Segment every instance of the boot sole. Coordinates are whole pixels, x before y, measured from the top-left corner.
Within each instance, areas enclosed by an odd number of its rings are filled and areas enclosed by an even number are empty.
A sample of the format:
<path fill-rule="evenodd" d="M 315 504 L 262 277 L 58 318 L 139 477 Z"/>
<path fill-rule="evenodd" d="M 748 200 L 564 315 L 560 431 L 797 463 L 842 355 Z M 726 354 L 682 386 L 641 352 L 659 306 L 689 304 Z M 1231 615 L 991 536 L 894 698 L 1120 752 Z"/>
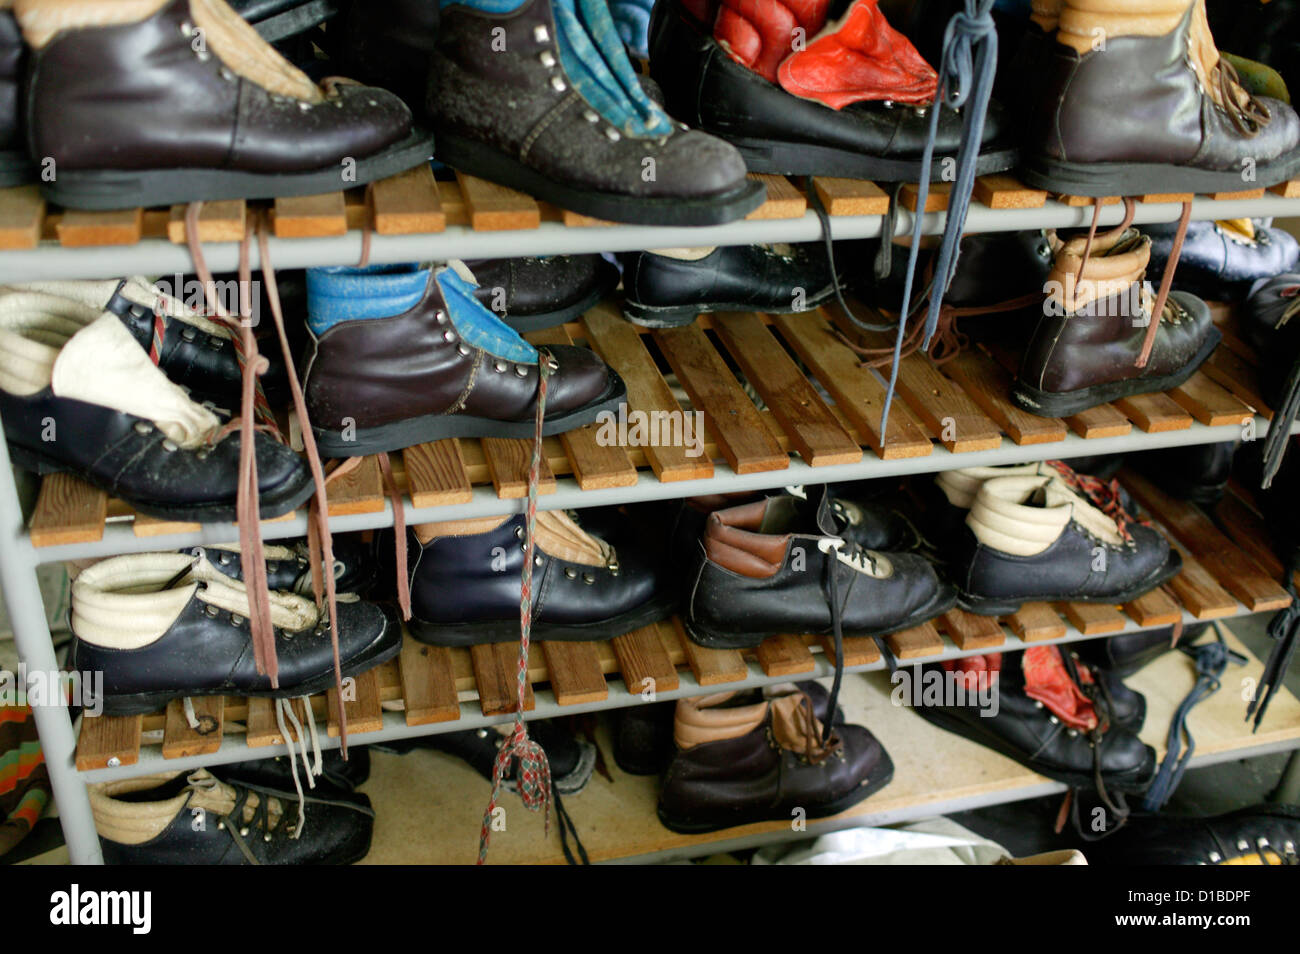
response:
<path fill-rule="evenodd" d="M 915 627 L 944 614 L 958 605 L 958 595 L 956 589 L 944 585 L 930 602 L 906 619 L 878 629 L 843 631 L 843 637 L 872 637 L 886 635 Z M 753 649 L 769 637 L 789 632 L 789 628 L 746 633 L 718 632 L 701 627 L 689 619 L 683 619 L 684 628 L 692 641 L 707 648 L 724 649 Z M 829 631 L 819 635 L 830 635 Z"/>
<path fill-rule="evenodd" d="M 1171 579 L 1182 569 L 1182 562 L 1176 551 L 1171 551 L 1170 557 L 1158 570 L 1145 580 L 1124 591 L 1112 594 L 1082 595 L 1064 593 L 1027 595 L 1019 598 L 987 598 L 963 592 L 959 595 L 958 604 L 961 608 L 978 615 L 991 616 L 1011 615 L 1018 611 L 1025 602 L 1045 602 L 1124 603 L 1134 600 Z"/>
<path fill-rule="evenodd" d="M 728 141 L 741 152 L 749 172 L 788 175 L 813 175 L 881 180 L 893 182 L 915 182 L 921 177 L 921 158 L 893 159 L 823 145 L 733 136 L 715 133 Z M 1015 168 L 1018 162 L 1018 150 L 1013 147 L 996 147 L 981 152 L 976 161 L 976 175 L 1004 172 Z M 941 181 L 943 170 L 942 156 L 934 156 L 931 168 L 931 182 Z"/>
<path fill-rule="evenodd" d="M 343 432 L 312 427 L 321 456 L 334 457 L 362 456 L 399 450 L 419 444 L 450 438 L 501 438 L 532 439 L 535 431 L 534 421 L 508 422 L 462 414 L 437 413 L 401 420 L 371 428 L 358 428 L 351 440 L 345 438 Z M 563 433 L 594 422 L 605 412 L 616 414 L 619 406 L 626 402 L 626 386 L 617 373 L 610 370 L 611 381 L 606 394 L 595 402 L 561 416 L 544 420 L 542 434 L 548 436 Z"/>
<path fill-rule="evenodd" d="M 708 303 L 679 306 L 651 306 L 625 300 L 623 307 L 623 316 L 629 322 L 642 327 L 653 328 L 671 328 L 691 324 L 699 314 L 722 312 L 750 313 L 755 312 L 781 312 L 789 309 L 756 308 L 752 303 L 731 302 L 727 303 Z M 827 286 L 805 300 L 805 311 L 812 310 L 834 296 L 834 286 Z"/>
<path fill-rule="evenodd" d="M 709 197 L 640 197 L 580 188 L 555 181 L 496 149 L 449 132 L 438 132 L 436 159 L 458 169 L 471 170 L 476 175 L 524 192 L 573 212 L 609 221 L 643 225 L 698 226 L 723 224 L 742 218 L 760 206 L 766 199 L 766 185 L 748 180 L 728 192 Z"/>
<path fill-rule="evenodd" d="M 1135 395 L 1167 391 L 1184 383 L 1207 359 L 1221 341 L 1221 332 L 1216 328 L 1211 328 L 1206 340 L 1188 364 L 1174 372 L 1160 377 L 1132 379 L 1106 383 L 1066 392 L 1047 392 L 1017 380 L 1011 391 L 1012 401 L 1022 409 L 1037 416 L 1050 417 L 1067 417 L 1108 402 Z"/>
<path fill-rule="evenodd" d="M 840 814 L 884 788 L 891 782 L 894 774 L 894 764 L 886 751 L 882 750 L 879 774 L 868 777 L 868 782 L 832 802 L 817 806 L 807 806 L 807 818 L 820 819 Z M 724 824 L 680 821 L 674 819 L 660 808 L 657 812 L 660 822 L 671 831 L 684 834 L 703 834 L 756 823 L 780 821 L 789 822 L 790 818 L 784 815 L 774 817 L 771 813 L 760 810 L 739 814 Z"/>
<path fill-rule="evenodd" d="M 73 473 L 80 479 L 111 496 L 119 497 L 139 513 L 167 521 L 206 523 L 233 521 L 238 519 L 236 504 L 190 505 L 166 505 L 123 494 L 109 483 L 92 474 L 76 470 L 29 449 L 11 443 L 9 449 L 11 460 L 18 467 L 43 476 L 59 473 Z M 274 494 L 262 494 L 259 498 L 259 520 L 273 519 L 296 510 L 313 496 L 315 488 L 311 475 L 307 473 L 301 483 L 292 485 Z"/>
<path fill-rule="evenodd" d="M 104 696 L 102 714 L 108 716 L 118 716 L 144 714 L 164 709 L 170 701 L 190 697 L 229 695 L 262 698 L 293 698 L 323 692 L 336 686 L 332 670 L 289 689 L 244 690 L 229 687 L 206 689 L 183 689 Z M 395 658 L 401 653 L 401 642 L 400 638 L 372 653 L 365 653 L 341 665 L 341 675 L 345 677 L 359 675 Z"/>
<path fill-rule="evenodd" d="M 1028 158 L 1019 170 L 1026 185 L 1059 194 L 1093 197 L 1152 194 L 1188 193 L 1199 194 L 1260 188 L 1285 182 L 1300 174 L 1300 155 L 1289 155 L 1267 163 L 1258 163 L 1254 168 L 1255 178 L 1248 182 L 1243 180 L 1240 169 L 1224 171 L 1206 170 L 1177 164 L 1122 162 L 1076 163 L 1042 156 Z"/>
<path fill-rule="evenodd" d="M 1091 766 L 1086 772 L 1075 772 L 1047 767 L 1037 762 L 995 734 L 978 731 L 968 723 L 946 712 L 922 707 L 911 707 L 912 711 L 932 725 L 993 750 L 1041 775 L 1074 788 L 1091 789 L 1096 785 Z M 1102 778 L 1108 787 L 1131 793 L 1139 793 L 1145 790 L 1155 774 L 1155 755 L 1151 750 L 1136 775 L 1129 773 Z"/>
<path fill-rule="evenodd" d="M 60 170 L 56 180 L 42 185 L 42 193 L 50 201 L 70 209 L 105 210 L 235 199 L 269 199 L 336 192 L 404 172 L 428 161 L 434 145 L 430 133 L 416 129 L 403 140 L 374 155 L 356 160 L 355 180 L 343 181 L 341 163 L 312 171 L 268 173 L 206 168 L 142 170 Z"/>
<path fill-rule="evenodd" d="M 580 624 L 553 624 L 535 622 L 531 628 L 530 642 L 558 641 L 583 642 L 607 640 L 669 618 L 675 607 L 675 599 L 657 598 L 616 617 Z M 463 648 L 493 643 L 519 643 L 521 636 L 519 619 L 486 621 L 474 623 L 434 624 L 413 618 L 407 622 L 408 631 L 418 641 L 439 646 Z"/>

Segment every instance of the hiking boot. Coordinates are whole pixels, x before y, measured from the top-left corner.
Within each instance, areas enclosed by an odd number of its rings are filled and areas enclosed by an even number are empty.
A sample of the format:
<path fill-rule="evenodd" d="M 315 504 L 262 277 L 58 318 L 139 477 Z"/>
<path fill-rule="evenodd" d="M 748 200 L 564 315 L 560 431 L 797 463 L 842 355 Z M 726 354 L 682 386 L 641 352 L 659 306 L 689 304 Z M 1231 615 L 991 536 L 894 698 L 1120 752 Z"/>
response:
<path fill-rule="evenodd" d="M 788 821 L 797 810 L 809 818 L 823 818 L 843 812 L 881 789 L 893 778 L 893 763 L 879 742 L 865 727 L 848 724 L 835 725 L 828 741 L 823 741 L 824 725 L 812 712 L 812 704 L 802 692 L 754 702 L 749 695 L 728 692 L 677 701 L 673 732 L 677 750 L 664 778 L 657 814 L 667 828 L 682 833 L 700 833 L 764 821 Z"/>
<path fill-rule="evenodd" d="M 1165 391 L 1184 383 L 1210 355 L 1222 337 L 1202 300 L 1183 292 L 1171 292 L 1159 317 L 1152 317 L 1154 302 L 1142 280 L 1150 257 L 1150 241 L 1133 229 L 1117 230 L 1094 237 L 1086 262 L 1087 238 L 1080 236 L 1059 244 L 1042 316 L 1025 350 L 1011 397 L 1018 406 L 1039 416 L 1064 417 L 1126 396 Z M 1082 263 L 1082 280 L 1075 284 Z M 1144 367 L 1138 364 L 1149 350 Z"/>
<path fill-rule="evenodd" d="M 1254 283 L 1295 269 L 1300 260 L 1300 241 L 1284 230 L 1265 225 L 1263 220 L 1245 218 L 1220 221 L 1196 221 L 1190 223 L 1180 251 L 1173 283 L 1179 289 L 1209 300 L 1240 300 L 1245 298 Z M 1148 278 L 1153 282 L 1159 283 L 1170 257 L 1177 230 L 1175 223 L 1143 225 L 1143 231 L 1152 241 Z"/>
<path fill-rule="evenodd" d="M 321 752 L 322 772 L 315 779 L 314 790 L 309 788 L 308 782 L 299 767 L 299 782 L 305 793 L 326 797 L 353 792 L 368 780 L 370 773 L 369 748 L 364 745 L 349 745 L 346 761 L 338 749 L 329 749 Z M 294 801 L 297 797 L 290 757 L 283 755 L 273 757 L 209 766 L 210 772 L 226 783 L 244 785 L 260 790 L 275 793 Z"/>
<path fill-rule="evenodd" d="M 577 319 L 611 293 L 619 284 L 618 269 L 598 255 L 557 256 L 465 261 L 479 285 L 475 293 L 479 301 L 512 328 L 521 333 L 544 329 Z"/>
<path fill-rule="evenodd" d="M 1123 833 L 1099 846 L 1098 860 L 1104 864 L 1123 865 L 1300 865 L 1300 807 L 1280 804 L 1265 804 L 1211 817 L 1192 817 L 1165 815 L 1134 816 Z"/>
<path fill-rule="evenodd" d="M 309 543 L 304 539 L 294 541 L 266 542 L 263 547 L 269 589 L 295 593 L 305 596 L 313 595 Z M 375 580 L 376 569 L 373 545 L 362 541 L 355 535 L 335 534 L 332 539 L 336 593 L 365 593 Z M 196 558 L 207 558 L 214 568 L 234 580 L 244 580 L 240 548 L 236 545 L 196 545 L 180 551 Z"/>
<path fill-rule="evenodd" d="M 188 696 L 227 695 L 284 698 L 313 694 L 335 686 L 334 658 L 327 619 L 310 599 L 274 590 L 269 596 L 278 668 L 278 688 L 257 671 L 254 659 L 249 600 L 244 584 L 227 577 L 206 559 L 168 552 L 119 556 L 95 564 L 78 574 L 72 585 L 71 627 L 75 638 L 71 655 L 76 670 L 103 673 L 103 712 L 109 715 L 126 715 L 161 710 L 170 700 Z M 343 596 L 338 599 L 339 657 L 343 676 L 360 674 L 399 654 L 402 633 L 392 613 L 379 606 Z"/>
<path fill-rule="evenodd" d="M 432 151 L 429 135 L 413 130 L 410 111 L 394 94 L 341 81 L 322 88 L 284 59 L 221 0 L 151 0 L 143 4 L 20 4 L 18 18 L 32 51 L 26 102 L 31 153 L 58 171 L 41 185 L 48 199 L 72 209 L 119 209 L 206 200 L 270 198 L 335 192 L 399 173 L 425 162 Z"/>
<path fill-rule="evenodd" d="M 543 434 L 558 434 L 596 421 L 602 411 L 614 413 L 627 396 L 622 379 L 589 349 L 555 344 L 539 351 L 477 301 L 476 287 L 450 266 L 432 269 L 400 265 L 365 268 L 315 268 L 308 271 L 310 348 L 304 362 L 304 392 L 321 455 L 339 457 L 374 454 L 450 437 L 533 438 L 540 360 L 550 367 Z"/>

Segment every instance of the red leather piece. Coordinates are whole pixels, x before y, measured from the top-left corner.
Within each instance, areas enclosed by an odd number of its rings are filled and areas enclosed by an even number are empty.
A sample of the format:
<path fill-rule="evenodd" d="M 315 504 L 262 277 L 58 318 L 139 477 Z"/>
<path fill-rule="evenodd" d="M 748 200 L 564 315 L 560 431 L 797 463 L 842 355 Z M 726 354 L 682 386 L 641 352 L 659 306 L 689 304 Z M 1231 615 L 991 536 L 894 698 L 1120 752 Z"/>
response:
<path fill-rule="evenodd" d="M 843 19 L 779 64 L 777 80 L 783 89 L 799 97 L 818 101 L 837 110 L 856 102 L 888 100 L 903 104 L 925 105 L 933 102 L 937 88 L 937 74 L 904 36 L 892 28 L 878 8 L 876 0 L 855 0 Z"/>
<path fill-rule="evenodd" d="M 947 672 L 958 673 L 967 692 L 978 692 L 996 683 L 1002 664 L 1002 653 L 995 653 L 966 657 L 955 660 L 947 660 L 940 663 Z"/>
<path fill-rule="evenodd" d="M 733 59 L 776 84 L 778 67 L 797 47 L 801 48 L 824 26 L 829 0 L 722 0 L 714 24 L 714 37 Z"/>
<path fill-rule="evenodd" d="M 1026 693 L 1031 698 L 1041 702 L 1067 726 L 1087 731 L 1097 727 L 1098 719 L 1092 704 L 1070 677 L 1057 646 L 1037 646 L 1025 650 L 1022 662 Z M 1084 675 L 1082 671 L 1079 678 L 1091 683 L 1091 674 Z"/>

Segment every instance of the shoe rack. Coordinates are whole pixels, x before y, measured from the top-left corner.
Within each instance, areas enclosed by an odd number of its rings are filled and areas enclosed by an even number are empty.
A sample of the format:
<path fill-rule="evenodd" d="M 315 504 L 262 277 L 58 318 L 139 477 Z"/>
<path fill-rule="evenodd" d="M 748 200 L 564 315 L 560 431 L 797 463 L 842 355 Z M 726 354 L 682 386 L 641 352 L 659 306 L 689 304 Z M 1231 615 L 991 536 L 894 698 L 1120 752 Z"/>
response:
<path fill-rule="evenodd" d="M 571 324 L 532 336 L 537 343 L 587 342 L 625 377 L 631 410 L 701 410 L 713 425 L 697 458 L 678 448 L 603 447 L 591 428 L 546 440 L 541 508 L 568 509 L 920 473 L 1238 439 L 1247 425 L 1262 439 L 1272 413 L 1256 390 L 1252 352 L 1236 337 L 1229 309 L 1215 309 L 1225 342 L 1202 370 L 1176 391 L 1130 399 L 1063 420 L 1028 416 L 1006 400 L 1014 358 L 994 350 L 971 351 L 939 370 L 919 354 L 905 360 L 888 433 L 876 433 L 884 385 L 832 332 L 833 310 L 791 316 L 707 315 L 690 327 L 650 333 L 621 321 L 616 304 L 605 303 Z M 593 222 L 467 175 L 443 182 L 419 169 L 354 192 L 274 202 L 272 253 L 277 268 L 354 263 L 361 257 L 362 226 L 370 225 L 372 263 L 590 252 L 678 246 L 820 240 L 821 224 L 809 207 L 809 188 L 829 213 L 835 239 L 878 237 L 889 206 L 886 190 L 868 181 L 765 177 L 769 201 L 744 221 L 708 228 L 654 228 Z M 1289 601 L 1246 491 L 1228 496 L 1235 535 L 1223 536 L 1203 514 L 1133 477 L 1125 482 L 1184 552 L 1186 570 L 1166 589 L 1124 606 L 1030 604 L 1013 617 L 995 620 L 959 613 L 889 638 L 897 656 L 931 661 L 1039 642 L 1058 642 L 1278 609 Z M 122 719 L 70 719 L 66 708 L 36 707 L 35 715 L 72 860 L 97 863 L 101 856 L 85 790 L 86 782 L 286 753 L 264 703 L 233 698 L 194 701 L 209 730 L 200 737 L 175 711 Z M 660 700 L 831 673 L 826 649 L 812 637 L 784 636 L 749 655 L 705 650 L 686 640 L 675 621 L 599 643 L 534 647 L 532 719 L 639 704 L 644 677 L 652 676 Z M 149 519 L 66 474 L 45 477 L 29 520 L 20 511 L 7 451 L 0 441 L 0 579 L 21 656 L 30 670 L 57 670 L 35 571 L 39 564 L 236 541 L 234 525 L 185 525 Z M 0 190 L 0 282 L 186 272 L 192 268 L 175 208 L 77 214 L 47 209 L 33 188 Z M 511 648 L 439 651 L 409 641 L 402 657 L 359 680 L 357 702 L 347 704 L 351 739 L 359 744 L 510 721 Z M 393 456 L 407 524 L 512 513 L 522 509 L 527 458 L 523 441 L 461 440 L 426 444 Z M 966 229 L 972 232 L 1087 226 L 1092 200 L 1046 196 L 1005 175 L 981 178 Z M 372 459 L 331 487 L 331 527 L 338 532 L 391 526 L 394 518 Z M 1254 192 L 1194 198 L 1197 219 L 1300 215 L 1300 181 Z M 240 201 L 207 205 L 199 229 L 213 270 L 233 270 L 248 208 Z M 895 234 L 909 233 L 918 213 L 928 235 L 942 232 L 947 195 L 940 184 L 919 213 L 914 189 L 902 188 Z M 1269 713 L 1275 748 L 1300 747 L 1300 719 L 1289 696 Z M 1185 196 L 1144 196 L 1136 223 L 1174 221 Z M 304 535 L 307 517 L 302 512 L 262 524 L 266 540 Z M 876 671 L 885 665 L 870 642 L 845 648 L 850 671 Z M 1024 785 L 991 789 L 982 805 L 1028 796 Z M 1239 732 L 1222 752 L 1255 753 L 1261 741 Z M 1124 207 L 1106 199 L 1100 225 L 1118 223 Z M 917 789 L 910 808 L 932 814 L 935 803 Z M 323 695 L 311 703 L 322 720 L 327 710 Z"/>

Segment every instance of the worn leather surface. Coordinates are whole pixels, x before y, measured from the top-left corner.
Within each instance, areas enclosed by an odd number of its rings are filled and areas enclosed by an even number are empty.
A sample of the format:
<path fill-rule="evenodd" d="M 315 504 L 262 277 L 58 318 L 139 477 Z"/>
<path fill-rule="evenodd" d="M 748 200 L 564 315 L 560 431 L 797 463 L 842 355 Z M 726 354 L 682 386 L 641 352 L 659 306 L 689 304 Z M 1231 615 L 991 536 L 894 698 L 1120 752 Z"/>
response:
<path fill-rule="evenodd" d="M 728 57 L 712 37 L 676 0 L 660 0 L 651 15 L 651 74 L 663 89 L 665 105 L 671 115 L 688 124 L 725 137 L 745 137 L 824 145 L 895 158 L 921 156 L 931 119 L 908 107 L 888 108 L 876 103 L 858 103 L 837 111 L 817 102 L 799 99 Z M 961 117 L 944 108 L 935 142 L 935 156 L 955 152 L 961 140 Z M 998 140 L 1005 126 L 1001 107 L 990 103 L 984 130 L 984 144 Z"/>
<path fill-rule="evenodd" d="M 464 394 L 463 414 L 504 421 L 524 421 L 532 418 L 538 378 L 537 365 L 502 361 L 464 343 L 452 328 L 433 271 L 423 298 L 413 309 L 393 317 L 339 322 L 312 341 L 304 365 L 304 390 L 313 426 L 340 430 L 349 417 L 359 429 L 428 414 L 449 413 Z M 548 346 L 559 366 L 548 379 L 547 416 L 558 416 L 592 402 L 609 388 L 612 372 L 592 351 L 574 346 Z"/>
<path fill-rule="evenodd" d="M 1225 113 L 1203 92 L 1188 59 L 1187 31 L 1192 7 L 1176 30 L 1162 36 L 1129 36 L 1108 38 L 1104 50 L 1081 54 L 1058 43 L 1041 80 L 1043 88 L 1031 124 L 1031 139 L 1045 155 L 1066 161 L 1086 163 L 1116 161 L 1186 164 L 1210 170 L 1241 170 L 1243 158 L 1259 164 L 1291 152 L 1300 140 L 1300 121 L 1288 105 L 1260 96 L 1274 118 L 1256 135 L 1248 138 L 1237 131 Z"/>
<path fill-rule="evenodd" d="M 332 539 L 332 548 L 336 566 L 336 590 L 340 593 L 364 593 L 375 576 L 373 545 L 363 542 L 356 536 L 335 533 Z M 269 589 L 306 594 L 311 594 L 311 573 L 310 562 L 304 552 L 290 558 L 265 560 Z M 223 574 L 235 580 L 243 580 L 242 559 L 237 551 L 196 546 L 182 551 L 196 555 L 206 555 L 213 566 Z M 282 541 L 287 544 L 293 541 Z"/>
<path fill-rule="evenodd" d="M 1009 232 L 995 232 L 966 235 L 962 238 L 956 272 L 944 297 L 944 303 L 957 307 L 993 305 L 1042 290 L 1051 267 L 1052 255 L 1050 247 L 1041 229 Z M 901 305 L 909 248 L 894 243 L 890 248 L 891 260 L 889 277 L 875 281 L 868 267 L 858 269 L 863 293 L 872 304 L 896 314 Z M 981 317 L 974 317 L 962 322 L 962 330 L 973 330 L 980 326 Z M 1007 314 L 995 314 L 986 319 L 988 324 L 1001 324 L 1011 319 Z M 923 251 L 919 258 L 918 273 L 933 253 Z"/>
<path fill-rule="evenodd" d="M 11 447 L 23 448 L 74 473 L 87 477 L 112 495 L 161 507 L 224 505 L 234 508 L 236 502 L 240 439 L 233 434 L 210 448 L 202 458 L 196 450 L 167 450 L 162 446 L 166 436 L 150 423 L 118 411 L 80 401 L 55 397 L 49 387 L 30 396 L 19 397 L 0 391 L 0 415 Z M 295 452 L 259 431 L 253 435 L 260 495 L 265 499 L 301 484 L 307 477 L 307 466 Z M 41 440 L 45 432 L 55 434 L 54 440 Z"/>
<path fill-rule="evenodd" d="M 505 316 L 526 317 L 560 310 L 579 303 L 597 291 L 610 289 L 617 284 L 617 275 L 612 266 L 598 255 L 562 255 L 558 256 L 465 260 L 478 283 L 475 295 L 484 306 L 493 309 L 497 288 L 504 291 Z"/>
<path fill-rule="evenodd" d="M 506 738 L 490 727 L 481 729 L 439 733 L 410 740 L 412 746 L 445 752 L 463 760 L 490 782 L 501 742 Z M 552 778 L 558 783 L 577 770 L 583 753 L 581 744 L 574 734 L 555 720 L 538 720 L 528 722 L 529 740 L 541 745 L 546 755 Z M 515 778 L 518 766 L 517 760 L 512 759 L 507 778 Z"/>
<path fill-rule="evenodd" d="M 431 623 L 455 623 L 515 620 L 519 618 L 525 517 L 516 515 L 491 532 L 455 537 L 437 537 L 422 547 L 412 560 L 411 581 L 412 614 L 419 620 Z M 617 550 L 619 569 L 571 563 L 535 548 L 543 563 L 533 567 L 533 593 L 534 623 L 583 624 L 614 618 L 654 600 L 667 590 L 662 568 L 630 546 Z"/>
<path fill-rule="evenodd" d="M 659 814 L 681 825 L 727 827 L 758 816 L 789 820 L 793 808 L 801 807 L 814 817 L 819 806 L 837 801 L 869 781 L 884 752 L 879 742 L 865 727 L 843 724 L 834 730 L 843 742 L 842 752 L 813 765 L 776 744 L 769 723 L 739 737 L 700 744 L 675 755 L 665 775 L 659 801 Z"/>
<path fill-rule="evenodd" d="M 1293 270 L 1300 261 L 1300 242 L 1288 232 L 1255 222 L 1255 242 L 1247 242 L 1214 221 L 1194 221 L 1189 224 L 1175 273 L 1174 287 L 1198 294 L 1212 300 L 1236 299 L 1244 296 L 1253 282 Z M 1147 279 L 1157 284 L 1163 275 L 1176 231 L 1176 223 L 1143 226 L 1143 230 L 1151 239 L 1151 258 Z"/>
<path fill-rule="evenodd" d="M 269 677 L 257 674 L 249 619 L 241 614 L 239 622 L 232 621 L 232 613 L 202 602 L 195 594 L 162 638 L 140 649 L 116 650 L 76 640 L 72 655 L 78 670 L 103 672 L 103 690 L 107 697 L 140 693 L 226 690 L 232 694 L 271 690 Z M 351 661 L 375 654 L 400 642 L 400 630 L 391 611 L 369 602 L 342 602 L 337 603 L 340 661 L 345 670 Z M 291 633 L 276 629 L 275 649 L 279 663 L 279 691 L 285 697 L 296 695 L 293 687 L 333 674 L 333 655 L 329 628 L 312 629 Z"/>
<path fill-rule="evenodd" d="M 555 41 L 556 27 L 549 0 L 528 0 L 520 9 L 504 15 L 488 15 L 461 5 L 443 8 L 438 38 L 431 60 L 428 108 L 436 136 L 442 130 L 467 137 L 516 158 L 556 181 L 581 188 L 641 197 L 709 197 L 729 192 L 741 185 L 745 174 L 744 161 L 731 145 L 698 131 L 676 128 L 659 137 L 634 137 L 615 130 L 617 140 L 608 135 L 609 124 L 598 116 L 565 78 Z M 504 50 L 496 50 L 494 29 L 502 31 Z M 654 159 L 654 176 L 645 175 L 647 159 Z M 549 53 L 557 65 L 547 68 L 542 56 Z"/>
<path fill-rule="evenodd" d="M 1114 381 L 1162 377 L 1186 366 L 1215 331 L 1210 312 L 1203 301 L 1185 292 L 1170 292 L 1169 301 L 1181 308 L 1181 317 L 1172 321 L 1168 309 L 1160 324 L 1148 364 L 1143 369 L 1135 366 L 1147 328 L 1136 325 L 1118 296 L 1110 295 L 1105 303 L 1095 303 L 1094 313 L 1075 316 L 1042 316 L 1024 352 L 1018 377 L 1024 382 L 1047 392 L 1066 392 Z"/>
<path fill-rule="evenodd" d="M 998 551 L 978 541 L 972 533 L 967 533 L 956 548 L 952 568 L 956 581 L 963 592 L 988 599 L 1024 600 L 1096 597 L 1125 592 L 1153 574 L 1171 558 L 1169 542 L 1155 530 L 1141 525 L 1129 525 L 1134 542 L 1132 546 L 1114 546 L 1098 541 L 1072 520 L 1053 544 L 1039 554 L 1020 556 Z M 1104 549 L 1104 569 L 1093 570 L 1099 547 Z"/>
<path fill-rule="evenodd" d="M 209 771 L 222 781 L 293 793 L 295 791 L 291 767 L 288 756 L 280 756 L 210 766 Z M 369 778 L 370 770 L 369 749 L 366 745 L 349 744 L 348 757 L 345 761 L 337 749 L 322 751 L 322 774 L 316 778 L 317 786 L 330 785 L 344 792 L 352 792 Z M 316 794 L 325 794 L 318 790 Z"/>
<path fill-rule="evenodd" d="M 18 116 L 25 51 L 21 32 L 11 10 L 0 10 L 0 149 L 17 149 L 22 147 L 19 131 L 19 120 Z"/>
<path fill-rule="evenodd" d="M 310 171 L 339 164 L 344 157 L 365 158 L 406 137 L 411 131 L 411 113 L 397 97 L 383 90 L 354 86 L 339 87 L 337 94 L 306 108 L 297 100 L 274 96 L 225 68 L 215 54 L 201 60 L 181 28 L 188 16 L 187 0 L 175 0 L 147 19 L 133 24 L 64 31 L 31 57 L 26 96 L 30 148 L 34 158 L 51 157 L 64 169 L 222 168 L 264 173 Z"/>
<path fill-rule="evenodd" d="M 629 300 L 650 307 L 720 304 L 748 306 L 757 311 L 789 312 L 793 310 L 796 290 L 801 290 L 805 301 L 815 300 L 834 287 L 824 248 L 816 245 L 794 245 L 785 253 L 760 245 L 719 246 L 703 259 L 684 260 L 642 251 L 622 255 L 624 291 Z"/>

